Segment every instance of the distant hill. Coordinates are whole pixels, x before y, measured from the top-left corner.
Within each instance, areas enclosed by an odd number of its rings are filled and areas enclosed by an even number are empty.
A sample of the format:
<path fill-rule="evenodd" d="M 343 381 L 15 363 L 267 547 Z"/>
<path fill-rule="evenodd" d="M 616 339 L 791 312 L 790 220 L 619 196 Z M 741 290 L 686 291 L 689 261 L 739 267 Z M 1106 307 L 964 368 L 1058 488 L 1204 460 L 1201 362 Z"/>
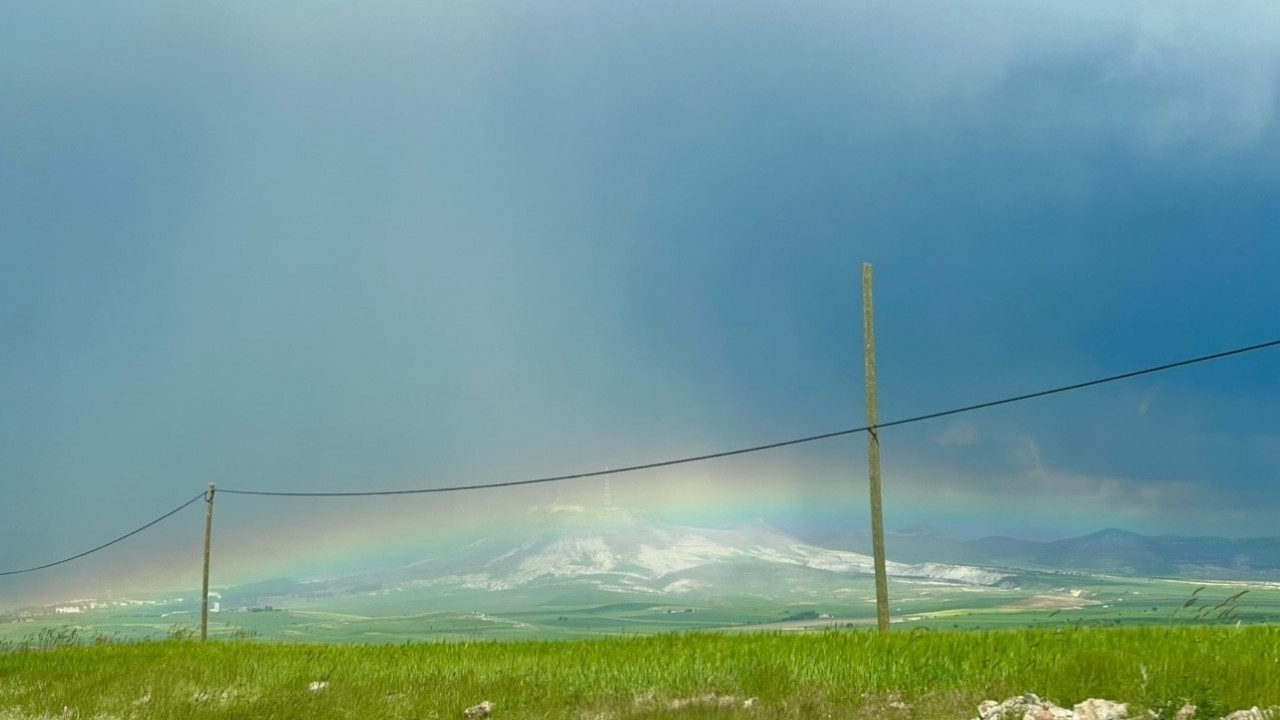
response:
<path fill-rule="evenodd" d="M 760 521 L 717 529 L 676 526 L 621 509 L 554 508 L 511 526 L 500 524 L 480 530 L 477 536 L 412 562 L 339 577 L 277 581 L 224 589 L 224 606 L 233 607 L 295 606 L 300 603 L 359 597 L 382 603 L 428 595 L 434 608 L 525 607 L 588 598 L 593 602 L 717 603 L 752 597 L 789 605 L 838 598 L 871 599 L 873 567 L 869 532 L 796 537 Z M 1046 542 L 995 536 L 962 542 L 931 532 L 890 533 L 886 539 L 889 575 L 897 583 L 1060 589 L 1062 572 L 1185 579 L 1280 580 L 1280 537 L 1239 540 L 1212 537 L 1150 536 L 1108 528 L 1086 536 Z"/>
<path fill-rule="evenodd" d="M 1133 576 L 1205 579 L 1280 580 L 1280 537 L 1237 539 L 1169 535 L 1148 536 L 1120 529 L 1109 528 L 1086 536 L 1043 542 L 998 536 L 960 541 L 929 533 L 889 533 L 886 537 L 886 554 L 890 559 L 910 563 L 923 562 L 927 559 L 941 562 L 1015 568 L 1064 570 Z M 871 551 L 871 540 L 868 531 L 833 535 L 816 535 L 805 539 L 829 547 L 864 553 Z"/>
<path fill-rule="evenodd" d="M 865 589 L 873 573 L 873 559 L 864 553 L 821 547 L 790 536 L 760 521 L 719 529 L 683 527 L 661 523 L 625 510 L 560 509 L 537 516 L 531 529 L 523 523 L 518 533 L 498 526 L 482 537 L 409 564 L 344 577 L 295 583 L 269 583 L 251 596 L 241 588 L 227 591 L 241 604 L 256 605 L 363 594 L 393 594 L 413 589 L 458 597 L 478 593 L 572 592 L 574 588 L 625 595 L 706 600 L 739 597 L 757 597 L 787 602 Z M 983 567 L 931 561 L 889 563 L 887 572 L 899 581 L 973 585 L 997 585 L 1009 574 Z"/>

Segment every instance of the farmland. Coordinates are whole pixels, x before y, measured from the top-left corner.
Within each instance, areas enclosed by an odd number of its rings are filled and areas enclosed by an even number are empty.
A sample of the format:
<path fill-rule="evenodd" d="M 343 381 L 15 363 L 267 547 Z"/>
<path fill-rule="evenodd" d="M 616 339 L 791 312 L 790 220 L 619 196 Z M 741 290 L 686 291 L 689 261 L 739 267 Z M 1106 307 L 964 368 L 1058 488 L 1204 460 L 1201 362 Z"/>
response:
<path fill-rule="evenodd" d="M 442 593 L 425 588 L 288 602 L 266 609 L 239 609 L 211 614 L 210 632 L 213 637 L 321 643 L 400 643 L 408 641 L 528 640 L 571 639 L 700 630 L 810 630 L 861 628 L 874 619 L 874 594 L 869 580 L 858 580 L 822 597 L 787 602 L 751 595 L 685 599 L 610 592 L 591 587 L 522 589 L 505 592 Z M 1280 622 L 1280 588 L 1268 583 L 1205 583 L 1175 580 L 1042 573 L 1022 575 L 1019 586 L 1006 588 L 936 583 L 894 582 L 891 595 L 895 628 L 945 630 L 1227 624 L 1256 625 Z M 48 629 L 75 628 L 84 637 L 99 635 L 116 640 L 156 639 L 192 632 L 199 622 L 199 604 L 189 599 L 176 605 L 139 605 L 91 610 L 70 617 L 49 615 L 0 624 L 0 641 L 17 642 Z"/>
<path fill-rule="evenodd" d="M 175 640 L 71 647 L 67 637 L 46 633 L 40 653 L 12 645 L 0 657 L 0 718 L 288 718 L 299 717 L 398 718 L 461 717 L 462 710 L 485 699 L 494 702 L 496 718 L 752 717 L 757 718 L 833 717 L 969 718 L 980 701 L 1033 691 L 1067 705 L 1095 696 L 1125 700 L 1138 709 L 1168 710 L 1186 699 L 1199 704 L 1205 715 L 1280 701 L 1280 627 L 1152 627 L 1108 628 L 1072 627 L 987 632 L 913 631 L 882 636 L 871 632 L 829 631 L 813 633 L 675 633 L 557 642 L 536 641 L 321 645 L 223 641 L 205 643 Z"/>

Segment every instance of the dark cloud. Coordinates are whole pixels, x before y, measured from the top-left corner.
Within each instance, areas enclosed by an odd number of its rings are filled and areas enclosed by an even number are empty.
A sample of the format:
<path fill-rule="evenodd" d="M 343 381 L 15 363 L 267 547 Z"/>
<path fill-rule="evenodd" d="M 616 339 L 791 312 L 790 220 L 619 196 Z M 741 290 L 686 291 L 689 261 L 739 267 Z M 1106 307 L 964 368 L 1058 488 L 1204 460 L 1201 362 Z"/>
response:
<path fill-rule="evenodd" d="M 652 3 L 591 8 L 565 3 L 503 9 L 483 3 L 312 9 L 304 17 L 271 3 L 240 9 L 152 6 L 9 9 L 0 28 L 0 396 L 0 475 L 11 511 L 0 531 L 0 569 L 73 552 L 170 506 L 208 483 L 285 488 L 407 487 L 535 476 L 691 454 L 861 424 L 858 264 L 876 263 L 883 418 L 902 417 L 1269 339 L 1278 314 L 1274 286 L 1280 59 L 1263 3 L 992 3 L 981 9 L 907 3 L 723 6 Z M 1078 504 L 1064 531 L 1123 521 L 1174 527 L 1207 507 L 1206 532 L 1260 528 L 1273 514 L 1277 435 L 1274 358 L 1263 355 L 894 433 L 885 462 L 903 473 L 900 515 L 971 530 L 984 497 L 1025 499 L 1028 508 Z M 780 461 L 708 466 L 690 477 L 706 488 L 729 488 L 741 474 L 783 513 L 804 515 L 809 492 L 862 472 L 855 445 L 809 447 Z M 228 518 L 232 532 L 250 532 L 272 514 Z M 680 477 L 661 486 L 670 506 L 682 502 Z M 963 513 L 936 504 L 948 491 L 966 499 Z"/>

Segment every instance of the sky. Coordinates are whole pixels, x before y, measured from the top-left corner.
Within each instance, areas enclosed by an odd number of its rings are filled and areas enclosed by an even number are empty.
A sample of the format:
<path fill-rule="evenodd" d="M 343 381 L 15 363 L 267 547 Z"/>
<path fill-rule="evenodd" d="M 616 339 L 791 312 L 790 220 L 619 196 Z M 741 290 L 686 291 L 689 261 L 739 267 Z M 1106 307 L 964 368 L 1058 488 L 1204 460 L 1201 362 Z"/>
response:
<path fill-rule="evenodd" d="M 123 1 L 9 4 L 0 13 L 0 573 L 60 559 L 132 530 L 216 484 L 219 488 L 299 491 L 425 488 L 583 472 L 777 441 L 864 424 L 860 266 L 874 264 L 880 419 L 889 421 L 1280 338 L 1276 229 L 1280 226 L 1280 12 L 1272 2 L 869 2 L 566 2 L 174 3 Z M 885 524 L 969 538 L 1002 533 L 1049 540 L 1117 526 L 1148 533 L 1271 535 L 1280 512 L 1280 348 L 1079 392 L 884 431 Z M 343 501 L 216 496 L 217 569 L 222 580 L 321 566 L 332 555 L 386 552 L 489 524 L 518 525 L 535 504 L 604 501 L 599 480 L 517 490 Z M 868 527 L 865 437 L 850 437 L 610 479 L 611 501 L 683 523 L 730 523 L 759 517 L 794 531 Z M 0 579 L 0 603 L 198 580 L 204 504 L 200 503 L 114 548 L 51 570 Z"/>

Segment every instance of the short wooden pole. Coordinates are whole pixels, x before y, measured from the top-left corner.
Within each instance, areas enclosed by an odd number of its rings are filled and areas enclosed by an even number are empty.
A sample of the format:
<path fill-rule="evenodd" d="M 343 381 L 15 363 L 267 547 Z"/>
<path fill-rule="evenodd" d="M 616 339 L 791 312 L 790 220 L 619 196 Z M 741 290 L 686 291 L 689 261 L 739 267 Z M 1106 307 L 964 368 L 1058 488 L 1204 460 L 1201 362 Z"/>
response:
<path fill-rule="evenodd" d="M 201 641 L 208 640 L 209 589 L 210 563 L 212 522 L 214 505 L 215 487 L 214 483 L 209 483 L 206 496 L 206 523 L 204 541 L 202 596 L 201 625 Z"/>

